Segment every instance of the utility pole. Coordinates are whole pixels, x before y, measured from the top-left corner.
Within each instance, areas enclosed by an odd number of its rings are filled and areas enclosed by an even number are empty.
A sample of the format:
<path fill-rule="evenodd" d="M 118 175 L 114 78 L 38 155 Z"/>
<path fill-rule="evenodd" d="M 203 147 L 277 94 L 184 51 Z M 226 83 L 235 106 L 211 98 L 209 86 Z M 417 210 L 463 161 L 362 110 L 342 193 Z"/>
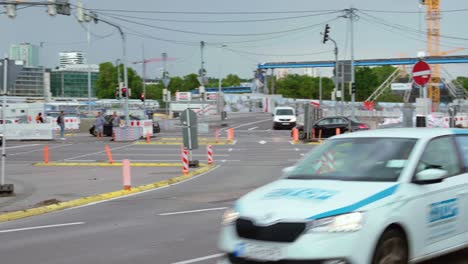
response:
<path fill-rule="evenodd" d="M 6 158 L 6 137 L 7 135 L 5 117 L 6 119 L 6 114 L 7 102 L 6 97 L 7 93 L 8 77 L 8 72 L 9 60 L 6 55 L 3 62 L 3 85 L 2 108 L 2 115 L 1 113 L 3 133 L 2 138 L 2 149 L 1 166 L 0 189 L 0 194 L 7 194 L 12 195 L 14 191 L 14 184 L 5 184 Z"/>
<path fill-rule="evenodd" d="M 356 89 L 352 89 L 353 85 L 355 82 L 355 77 L 354 56 L 354 22 L 358 17 L 355 13 L 357 9 L 352 7 L 348 9 L 345 9 L 346 15 L 345 13 L 344 18 L 348 18 L 350 23 L 350 43 L 351 49 L 350 47 L 351 53 L 351 78 L 350 89 L 354 90 Z M 351 97 L 351 105 L 352 109 L 351 116 L 353 119 L 355 116 L 355 92 L 352 92 Z"/>
<path fill-rule="evenodd" d="M 320 69 L 318 69 L 319 81 L 319 107 L 321 110 L 322 106 L 322 79 Z"/>
<path fill-rule="evenodd" d="M 87 75 L 88 80 L 86 81 L 88 81 L 87 86 L 88 84 L 88 115 L 92 114 L 91 113 L 91 74 L 90 55 L 90 44 L 91 40 L 90 29 L 90 23 L 88 23 L 87 26 L 87 64 L 88 77 Z"/>
<path fill-rule="evenodd" d="M 145 56 L 144 43 L 142 43 L 142 62 L 143 60 L 142 67 L 142 82 L 143 94 L 146 98 L 146 67 Z M 145 106 L 145 101 L 143 101 L 143 106 Z"/>
<path fill-rule="evenodd" d="M 206 71 L 204 67 L 204 62 L 205 64 L 204 58 L 204 54 L 205 42 L 203 41 L 200 42 L 201 58 L 201 67 L 199 71 L 199 84 L 200 82 L 199 93 L 201 98 L 202 104 L 202 115 L 204 115 L 205 88 L 204 86 L 205 84 L 205 77 Z"/>

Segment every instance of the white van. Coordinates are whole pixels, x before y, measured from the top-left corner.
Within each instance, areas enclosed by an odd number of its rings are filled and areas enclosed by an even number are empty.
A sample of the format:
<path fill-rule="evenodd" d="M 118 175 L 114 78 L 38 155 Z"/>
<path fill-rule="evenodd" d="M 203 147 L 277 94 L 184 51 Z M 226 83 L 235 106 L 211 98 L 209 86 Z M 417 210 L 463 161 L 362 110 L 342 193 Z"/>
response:
<path fill-rule="evenodd" d="M 279 107 L 275 108 L 273 115 L 273 129 L 288 128 L 290 129 L 296 126 L 297 119 L 296 116 L 296 112 L 294 108 L 286 106 L 282 106 L 284 107 Z"/>

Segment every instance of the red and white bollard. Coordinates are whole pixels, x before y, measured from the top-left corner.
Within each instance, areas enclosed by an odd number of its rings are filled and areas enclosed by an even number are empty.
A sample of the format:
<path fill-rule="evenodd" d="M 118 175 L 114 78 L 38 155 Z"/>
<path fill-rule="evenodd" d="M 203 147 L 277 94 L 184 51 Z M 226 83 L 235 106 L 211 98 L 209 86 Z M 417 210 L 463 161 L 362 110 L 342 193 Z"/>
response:
<path fill-rule="evenodd" d="M 207 145 L 206 150 L 207 148 L 207 161 L 208 165 L 212 165 L 213 163 L 213 149 L 211 145 Z"/>
<path fill-rule="evenodd" d="M 185 150 L 183 146 L 182 145 L 181 154 L 182 166 L 183 174 L 188 174 L 189 172 L 189 161 L 188 150 Z"/>
<path fill-rule="evenodd" d="M 130 162 L 128 159 L 124 159 L 122 162 L 123 170 L 123 184 L 124 190 L 130 191 L 131 189 L 131 179 L 130 166 Z"/>

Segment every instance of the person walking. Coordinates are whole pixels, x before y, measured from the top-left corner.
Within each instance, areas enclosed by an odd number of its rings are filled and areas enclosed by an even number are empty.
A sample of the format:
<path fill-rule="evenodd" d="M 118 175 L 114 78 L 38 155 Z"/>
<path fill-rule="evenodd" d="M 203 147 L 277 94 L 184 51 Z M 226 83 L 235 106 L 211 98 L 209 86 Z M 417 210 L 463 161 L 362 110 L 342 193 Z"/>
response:
<path fill-rule="evenodd" d="M 42 113 L 38 113 L 38 115 L 36 117 L 36 123 L 44 123 L 43 116 L 42 118 Z"/>
<path fill-rule="evenodd" d="M 112 137 L 111 141 L 115 141 L 115 129 L 119 127 L 120 125 L 120 118 L 117 114 L 117 112 L 114 112 L 112 118 Z"/>
<path fill-rule="evenodd" d="M 97 138 L 99 138 L 103 137 L 103 133 L 105 121 L 104 117 L 101 115 L 101 111 L 100 113 L 99 111 L 95 122 L 95 129 L 97 134 Z"/>
<path fill-rule="evenodd" d="M 65 140 L 64 132 L 65 130 L 65 122 L 64 115 L 65 117 L 64 111 L 61 111 L 58 117 L 57 118 L 57 124 L 59 125 L 60 129 L 60 134 L 61 138 L 59 139 L 64 140 Z"/>

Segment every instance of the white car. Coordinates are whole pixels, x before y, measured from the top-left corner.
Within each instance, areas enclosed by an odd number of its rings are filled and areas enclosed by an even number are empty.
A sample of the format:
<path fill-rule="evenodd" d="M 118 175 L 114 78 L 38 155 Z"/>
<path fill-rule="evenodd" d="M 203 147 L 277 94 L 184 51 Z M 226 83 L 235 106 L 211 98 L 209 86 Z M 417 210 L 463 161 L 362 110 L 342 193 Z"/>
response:
<path fill-rule="evenodd" d="M 218 263 L 228 264 L 285 263 L 356 264 L 416 263 L 436 257 L 468 246 L 468 129 L 400 128 L 365 131 L 341 135 L 331 138 L 308 154 L 293 167 L 287 169 L 282 178 L 253 191 L 235 202 L 234 207 L 226 211 L 223 217 L 219 248 L 225 255 Z"/>
<path fill-rule="evenodd" d="M 296 126 L 297 119 L 296 116 L 296 112 L 294 108 L 286 106 L 282 106 L 284 107 L 276 107 L 273 114 L 273 129 L 288 128 L 290 129 Z"/>

